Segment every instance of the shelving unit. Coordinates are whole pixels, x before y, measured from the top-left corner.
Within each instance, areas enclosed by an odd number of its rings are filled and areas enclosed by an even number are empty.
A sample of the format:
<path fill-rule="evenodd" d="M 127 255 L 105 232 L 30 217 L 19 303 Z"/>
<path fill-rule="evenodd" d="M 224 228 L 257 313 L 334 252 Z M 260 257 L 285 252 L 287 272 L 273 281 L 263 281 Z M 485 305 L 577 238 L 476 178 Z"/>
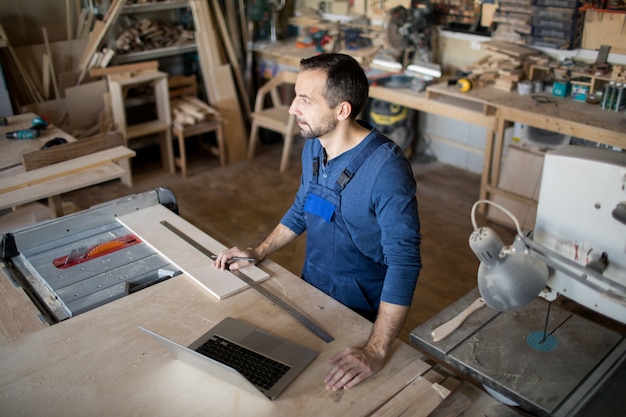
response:
<path fill-rule="evenodd" d="M 553 68 L 544 66 L 532 65 L 529 74 L 529 80 L 542 79 L 552 74 L 557 77 L 564 78 L 562 79 L 568 78 L 571 80 L 577 80 L 578 83 L 584 83 L 589 85 L 589 93 L 592 94 L 603 89 L 604 85 L 609 83 L 611 79 L 609 75 L 603 76 L 599 76 L 591 74 L 573 71 L 566 68 Z"/>
<path fill-rule="evenodd" d="M 186 54 L 195 53 L 197 49 L 195 40 L 184 42 L 168 47 L 153 49 L 149 49 L 137 52 L 121 53 L 117 53 L 112 61 L 114 65 L 118 65 L 144 61 L 182 56 Z M 189 7 L 189 2 L 185 0 L 173 0 L 169 1 L 163 1 L 125 5 L 121 10 L 120 16 L 125 16 L 155 18 L 162 16 L 167 16 L 167 13 L 175 12 Z M 114 33 L 112 33 L 108 43 L 112 48 L 115 43 Z M 172 20 L 172 15 L 168 17 Z"/>
<path fill-rule="evenodd" d="M 116 56 L 113 62 L 117 65 L 158 59 L 182 55 L 188 53 L 195 53 L 197 49 L 195 42 L 192 43 L 153 50 L 146 50 L 146 51 L 130 53 Z"/>

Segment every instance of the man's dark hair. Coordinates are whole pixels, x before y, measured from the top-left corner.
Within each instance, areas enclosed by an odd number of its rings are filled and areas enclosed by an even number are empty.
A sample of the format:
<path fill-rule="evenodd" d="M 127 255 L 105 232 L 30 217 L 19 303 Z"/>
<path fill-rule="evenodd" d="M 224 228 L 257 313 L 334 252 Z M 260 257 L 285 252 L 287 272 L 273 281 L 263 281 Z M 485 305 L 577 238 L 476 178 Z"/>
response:
<path fill-rule="evenodd" d="M 369 92 L 369 83 L 366 75 L 363 69 L 357 61 L 349 55 L 334 53 L 325 53 L 308 58 L 302 59 L 300 63 L 300 71 L 318 69 L 326 72 L 327 76 L 325 91 L 321 92 L 327 101 L 329 107 L 334 108 L 342 102 L 346 101 L 350 103 L 352 107 L 352 111 L 349 117 L 355 119 L 363 109 L 367 103 Z"/>

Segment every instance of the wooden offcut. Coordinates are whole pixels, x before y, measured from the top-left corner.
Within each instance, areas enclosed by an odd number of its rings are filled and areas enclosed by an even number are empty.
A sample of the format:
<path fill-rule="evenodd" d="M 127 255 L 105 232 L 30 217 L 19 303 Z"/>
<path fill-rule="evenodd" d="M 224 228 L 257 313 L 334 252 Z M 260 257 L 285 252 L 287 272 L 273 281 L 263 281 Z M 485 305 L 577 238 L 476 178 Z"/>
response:
<path fill-rule="evenodd" d="M 89 68 L 89 75 L 92 77 L 108 76 L 109 75 L 125 73 L 136 73 L 142 71 L 154 71 L 158 70 L 159 65 L 158 61 L 155 60 L 151 61 L 145 61 L 141 62 L 122 65 L 112 66 L 104 68 Z"/>
<path fill-rule="evenodd" d="M 22 155 L 22 162 L 26 171 L 28 171 L 61 162 L 69 160 L 103 150 L 109 149 L 118 146 L 125 146 L 125 141 L 123 135 L 119 132 L 111 132 L 74 142 L 69 142 L 64 144 L 51 147 L 47 149 L 43 149 L 28 153 Z"/>

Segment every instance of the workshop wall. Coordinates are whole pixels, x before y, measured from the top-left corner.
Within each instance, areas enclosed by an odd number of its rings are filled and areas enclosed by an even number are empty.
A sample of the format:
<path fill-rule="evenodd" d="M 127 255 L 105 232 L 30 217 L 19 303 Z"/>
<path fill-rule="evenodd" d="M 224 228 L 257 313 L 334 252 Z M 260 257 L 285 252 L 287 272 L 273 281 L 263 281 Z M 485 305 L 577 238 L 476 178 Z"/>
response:
<path fill-rule="evenodd" d="M 0 22 L 13 47 L 44 43 L 42 28 L 46 29 L 49 41 L 53 42 L 67 39 L 67 31 L 66 4 L 71 4 L 70 11 L 71 22 L 76 22 L 74 11 L 76 1 L 67 2 L 66 0 L 27 0 L 11 1 L 5 0 L 0 2 Z"/>

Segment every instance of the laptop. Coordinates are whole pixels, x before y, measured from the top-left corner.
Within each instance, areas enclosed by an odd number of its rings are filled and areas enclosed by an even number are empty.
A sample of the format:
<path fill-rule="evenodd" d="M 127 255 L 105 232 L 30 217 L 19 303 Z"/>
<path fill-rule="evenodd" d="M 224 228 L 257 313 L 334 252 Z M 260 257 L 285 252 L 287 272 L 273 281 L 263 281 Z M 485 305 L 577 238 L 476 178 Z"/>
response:
<path fill-rule="evenodd" d="M 278 397 L 318 354 L 317 352 L 266 332 L 252 325 L 228 316 L 187 347 L 179 344 L 150 330 L 139 326 L 141 330 L 145 332 L 177 358 L 189 364 L 205 371 L 222 380 L 261 397 L 272 400 Z M 272 368 L 261 373 L 261 368 Z"/>

